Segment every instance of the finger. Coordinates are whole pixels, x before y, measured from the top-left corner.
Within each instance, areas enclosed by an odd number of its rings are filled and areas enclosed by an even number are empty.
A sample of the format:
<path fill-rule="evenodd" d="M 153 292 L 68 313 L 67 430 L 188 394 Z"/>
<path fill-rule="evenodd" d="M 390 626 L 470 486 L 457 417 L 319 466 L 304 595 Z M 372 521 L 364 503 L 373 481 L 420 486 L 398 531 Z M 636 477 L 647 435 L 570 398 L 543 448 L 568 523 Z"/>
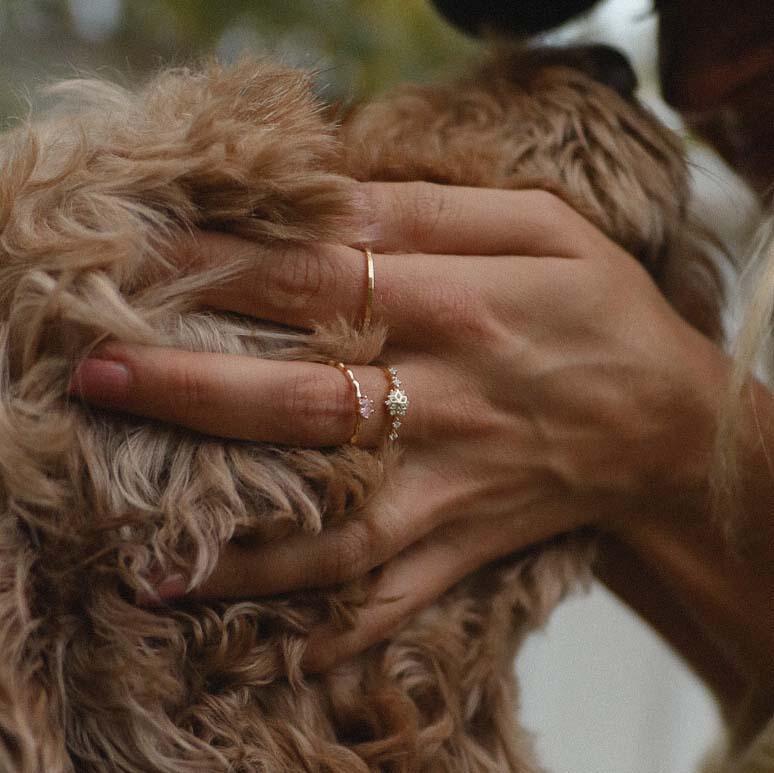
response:
<path fill-rule="evenodd" d="M 200 297 L 202 303 L 209 307 L 243 314 L 302 329 L 311 329 L 320 324 L 329 324 L 341 317 L 358 327 L 364 320 L 368 293 L 368 264 L 364 251 L 349 247 L 324 244 L 267 249 L 233 236 L 223 234 L 197 233 L 179 247 L 182 254 L 196 253 L 197 257 L 186 259 L 202 267 L 220 266 L 232 261 L 241 261 L 246 267 L 234 277 L 206 290 Z M 465 271 L 470 259 L 450 256 L 386 255 L 372 254 L 372 266 L 375 271 L 375 291 L 371 306 L 373 321 L 386 324 L 394 341 L 411 341 L 434 335 L 446 326 L 445 308 L 455 314 L 464 299 L 475 293 L 475 283 L 466 282 Z M 444 306 L 436 319 L 433 313 L 436 297 L 442 294 Z"/>
<path fill-rule="evenodd" d="M 180 425 L 199 432 L 220 437 L 314 447 L 338 445 L 349 441 L 355 428 L 358 410 L 353 383 L 345 373 L 327 364 L 263 360 L 248 356 L 188 352 L 158 347 L 117 345 L 102 348 L 96 356 L 81 363 L 73 376 L 71 391 L 96 405 Z M 368 419 L 361 419 L 358 446 L 371 447 L 381 445 L 392 422 L 384 402 L 389 386 L 385 372 L 376 366 L 353 366 L 350 370 L 359 383 L 361 394 L 371 399 L 373 412 Z M 423 417 L 423 380 L 429 379 L 422 368 L 409 364 L 400 366 L 400 376 L 411 397 L 406 417 L 400 428 L 401 441 L 410 441 L 414 433 L 427 431 L 427 423 Z"/>
<path fill-rule="evenodd" d="M 313 672 L 325 671 L 393 634 L 420 611 L 430 605 L 451 587 L 484 564 L 507 553 L 503 540 L 503 529 L 513 528 L 509 517 L 472 525 L 469 521 L 457 521 L 438 528 L 425 539 L 412 545 L 385 565 L 375 582 L 369 601 L 357 611 L 355 627 L 343 632 L 332 624 L 322 625 L 311 632 L 303 662 L 305 670 Z"/>
<path fill-rule="evenodd" d="M 414 336 L 429 324 L 434 332 L 442 325 L 434 325 L 434 300 L 439 293 L 453 296 L 453 305 L 467 302 L 476 291 L 475 275 L 484 267 L 461 256 L 542 256 L 577 257 L 609 252 L 612 243 L 596 228 L 555 195 L 541 190 L 512 191 L 435 185 L 427 183 L 365 183 L 361 185 L 367 216 L 374 220 L 376 283 L 374 318 L 385 323 L 398 335 Z M 242 313 L 304 329 L 335 320 L 339 315 L 358 325 L 364 317 L 367 293 L 367 264 L 363 251 L 350 247 L 321 244 L 265 247 L 231 235 L 197 232 L 177 245 L 177 263 L 204 268 L 242 262 L 246 268 L 235 278 L 202 294 L 202 302 L 213 307 Z M 387 256 L 379 252 L 400 253 Z"/>
<path fill-rule="evenodd" d="M 197 232 L 176 246 L 183 260 L 202 269 L 240 262 L 245 266 L 235 277 L 208 289 L 201 297 L 202 303 L 213 308 L 232 311 L 302 329 L 312 329 L 315 324 L 329 323 L 341 317 L 356 325 L 362 321 L 365 308 L 367 289 L 367 265 L 364 252 L 350 247 L 322 244 L 266 247 L 228 234 Z M 382 277 L 383 284 L 390 280 Z"/>
<path fill-rule="evenodd" d="M 245 261 L 248 267 L 235 278 L 207 290 L 201 297 L 202 303 L 214 308 L 236 312 L 303 329 L 311 329 L 317 324 L 329 324 L 341 316 L 357 327 L 364 320 L 367 294 L 367 260 L 362 251 L 348 247 L 329 245 L 297 246 L 270 253 L 235 237 L 203 234 L 196 238 L 209 252 L 208 260 L 216 264 L 252 250 L 255 257 Z M 501 281 L 502 263 L 494 258 L 481 258 L 474 262 L 468 257 L 451 255 L 381 254 L 372 254 L 375 276 L 372 314 L 373 322 L 387 324 L 392 343 L 407 344 L 444 337 L 457 320 L 481 318 L 477 305 L 484 291 L 495 291 Z"/>
<path fill-rule="evenodd" d="M 197 598 L 246 598 L 279 594 L 311 587 L 330 587 L 361 577 L 431 531 L 437 525 L 436 514 L 448 511 L 455 494 L 454 483 L 443 489 L 435 478 L 402 470 L 398 480 L 391 481 L 379 494 L 371 509 L 375 516 L 358 518 L 327 528 L 318 534 L 295 534 L 279 540 L 255 546 L 246 546 L 229 543 L 221 551 L 216 569 L 204 584 L 190 594 Z M 181 578 L 173 578 L 156 588 L 161 599 L 170 600 L 186 594 L 186 582 Z"/>
<path fill-rule="evenodd" d="M 295 534 L 279 540 L 255 546 L 244 546 L 230 543 L 221 550 L 216 569 L 204 584 L 191 594 L 200 598 L 245 598 L 291 592 L 312 587 L 329 587 L 360 578 L 376 567 L 388 561 L 444 523 L 463 521 L 469 516 L 471 503 L 471 484 L 463 475 L 450 476 L 445 472 L 412 458 L 412 464 L 403 466 L 376 496 L 369 509 L 369 514 L 326 529 L 318 534 Z M 527 545 L 556 531 L 556 518 L 522 520 L 511 518 L 511 531 L 507 535 L 500 529 L 497 543 L 501 549 L 511 544 Z M 186 582 L 178 579 L 157 588 L 162 599 L 169 600 L 186 594 Z M 498 513 L 487 520 L 498 520 Z"/>
<path fill-rule="evenodd" d="M 417 183 L 364 183 L 360 188 L 376 239 L 372 248 L 382 252 L 409 252 L 451 255 L 473 255 L 583 257 L 592 253 L 608 240 L 599 230 L 556 195 L 543 190 L 505 190 Z"/>
<path fill-rule="evenodd" d="M 313 535 L 301 533 L 257 546 L 246 546 L 230 543 L 221 550 L 216 568 L 204 584 L 190 592 L 190 597 L 206 599 L 252 598 L 287 593 L 311 587 L 329 587 L 360 578 L 437 530 L 438 534 L 460 534 L 473 525 L 475 534 L 464 542 L 464 550 L 472 562 L 481 563 L 544 540 L 568 529 L 567 504 L 560 501 L 538 503 L 527 518 L 496 511 L 470 522 L 471 484 L 461 476 L 451 476 L 413 464 L 400 468 L 397 475 L 381 490 L 370 507 L 371 516 L 356 518 Z M 172 601 L 189 593 L 186 578 L 177 576 L 166 579 L 156 587 L 159 600 Z M 587 523 L 586 517 L 568 528 Z M 480 503 L 483 495 L 475 495 L 475 500 Z M 443 531 L 453 524 L 453 531 Z"/>

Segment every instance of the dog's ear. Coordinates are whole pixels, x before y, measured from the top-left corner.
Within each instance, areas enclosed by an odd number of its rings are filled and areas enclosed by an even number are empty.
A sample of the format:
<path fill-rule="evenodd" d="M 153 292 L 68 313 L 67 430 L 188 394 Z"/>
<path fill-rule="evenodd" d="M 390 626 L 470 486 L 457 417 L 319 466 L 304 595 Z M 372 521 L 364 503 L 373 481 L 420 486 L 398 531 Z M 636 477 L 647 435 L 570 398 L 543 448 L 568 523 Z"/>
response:
<path fill-rule="evenodd" d="M 515 47 L 505 44 L 495 48 L 489 66 L 485 66 L 480 74 L 484 77 L 503 77 L 507 80 L 524 84 L 554 67 L 574 70 L 609 88 L 630 103 L 635 102 L 635 93 L 638 87 L 638 79 L 626 55 L 616 48 L 601 44 L 554 47 L 553 46 Z"/>
<path fill-rule="evenodd" d="M 565 63 L 582 71 L 598 82 L 609 87 L 628 101 L 632 101 L 638 86 L 638 79 L 626 55 L 619 50 L 607 45 L 596 44 L 574 47 L 568 50 L 569 58 Z"/>
<path fill-rule="evenodd" d="M 584 58 L 587 62 L 586 72 L 596 80 L 606 85 L 628 100 L 632 100 L 639 84 L 636 74 L 629 60 L 623 52 L 610 46 L 598 44 L 581 48 Z"/>

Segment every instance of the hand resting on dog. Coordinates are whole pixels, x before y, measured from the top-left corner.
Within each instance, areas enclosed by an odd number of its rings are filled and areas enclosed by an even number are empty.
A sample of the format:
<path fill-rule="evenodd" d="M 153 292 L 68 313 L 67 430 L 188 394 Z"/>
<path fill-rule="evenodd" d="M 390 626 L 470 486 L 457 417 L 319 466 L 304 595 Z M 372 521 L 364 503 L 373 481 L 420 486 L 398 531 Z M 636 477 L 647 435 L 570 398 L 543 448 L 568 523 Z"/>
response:
<path fill-rule="evenodd" d="M 375 598 L 392 600 L 364 608 L 357 627 L 345 633 L 322 630 L 310 641 L 308 667 L 321 670 L 382 638 L 478 566 L 559 533 L 592 523 L 611 535 L 608 579 L 688 656 L 722 696 L 733 701 L 749 682 L 765 673 L 774 638 L 772 551 L 774 486 L 750 420 L 744 458 L 750 475 L 744 511 L 759 537 L 743 561 L 725 551 L 723 531 L 711 515 L 709 478 L 714 434 L 730 364 L 718 348 L 679 317 L 638 263 L 557 198 L 542 191 L 495 191 L 416 184 L 362 184 L 359 191 L 371 224 L 377 275 L 374 319 L 389 326 L 385 360 L 397 366 L 412 402 L 401 432 L 402 461 L 376 522 L 351 521 L 316 536 L 298 535 L 251 550 L 230 545 L 209 581 L 190 592 L 201 597 L 250 597 L 338 583 L 381 567 Z M 249 440 L 321 446 L 347 442 L 353 422 L 349 385 L 336 369 L 323 365 L 112 345 L 82 364 L 74 383 L 85 398 L 103 406 L 174 422 L 206 433 Z M 250 276 L 207 296 L 206 304 L 302 329 L 341 315 L 356 321 L 363 308 L 365 267 L 362 252 L 354 247 L 322 245 L 287 257 L 281 274 L 259 260 Z M 251 244 L 234 237 L 201 232 L 179 248 L 181 259 L 221 263 L 251 253 Z M 387 390 L 380 368 L 353 367 L 365 393 L 377 399 Z M 774 433 L 772 395 L 752 384 L 762 431 Z M 365 445 L 381 444 L 386 418 L 380 414 L 366 424 Z M 184 578 L 169 578 L 158 590 L 168 600 L 187 592 Z M 616 550 L 629 561 L 616 567 Z"/>

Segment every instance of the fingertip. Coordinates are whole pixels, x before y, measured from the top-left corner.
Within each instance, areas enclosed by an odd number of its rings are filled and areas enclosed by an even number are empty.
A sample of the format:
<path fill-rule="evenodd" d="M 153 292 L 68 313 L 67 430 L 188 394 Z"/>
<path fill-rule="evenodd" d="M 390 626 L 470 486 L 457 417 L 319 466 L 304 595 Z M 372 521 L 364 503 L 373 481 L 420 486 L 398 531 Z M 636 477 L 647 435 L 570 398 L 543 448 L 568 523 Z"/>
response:
<path fill-rule="evenodd" d="M 159 598 L 166 602 L 186 595 L 188 588 L 186 579 L 180 574 L 175 574 L 166 578 L 157 586 L 156 590 Z"/>
<path fill-rule="evenodd" d="M 97 402 L 111 404 L 124 402 L 128 399 L 130 375 L 129 370 L 125 364 L 114 360 L 98 358 L 87 358 L 80 362 L 73 373 L 68 388 L 70 394 L 80 396 Z"/>
<path fill-rule="evenodd" d="M 175 601 L 186 595 L 188 588 L 185 578 L 180 574 L 175 574 L 167 577 L 157 584 L 152 592 L 139 591 L 136 595 L 135 600 L 138 605 L 143 606 L 157 606 Z"/>

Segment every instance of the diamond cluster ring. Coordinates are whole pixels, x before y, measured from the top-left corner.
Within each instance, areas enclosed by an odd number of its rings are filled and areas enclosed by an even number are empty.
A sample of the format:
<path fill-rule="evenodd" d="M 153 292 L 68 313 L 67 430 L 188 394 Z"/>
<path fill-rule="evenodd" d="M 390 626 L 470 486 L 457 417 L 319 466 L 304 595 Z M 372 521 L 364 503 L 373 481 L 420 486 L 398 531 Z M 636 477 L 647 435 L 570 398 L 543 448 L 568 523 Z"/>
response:
<path fill-rule="evenodd" d="M 383 369 L 388 380 L 389 390 L 384 403 L 392 420 L 388 435 L 389 441 L 395 441 L 398 437 L 398 430 L 402 423 L 402 419 L 406 416 L 409 405 L 409 399 L 405 391 L 403 390 L 402 383 L 398 375 L 396 368 L 386 365 Z"/>
<path fill-rule="evenodd" d="M 408 410 L 410 401 L 404 389 L 395 367 L 382 365 L 381 367 L 387 379 L 388 385 L 388 392 L 383 404 L 390 419 L 387 435 L 388 441 L 396 441 L 398 437 L 398 431 Z M 335 368 L 345 375 L 351 388 L 355 410 L 353 431 L 348 442 L 357 445 L 364 420 L 368 420 L 375 412 L 375 402 L 364 393 L 358 380 L 352 370 L 343 363 L 330 360 L 327 364 Z"/>

